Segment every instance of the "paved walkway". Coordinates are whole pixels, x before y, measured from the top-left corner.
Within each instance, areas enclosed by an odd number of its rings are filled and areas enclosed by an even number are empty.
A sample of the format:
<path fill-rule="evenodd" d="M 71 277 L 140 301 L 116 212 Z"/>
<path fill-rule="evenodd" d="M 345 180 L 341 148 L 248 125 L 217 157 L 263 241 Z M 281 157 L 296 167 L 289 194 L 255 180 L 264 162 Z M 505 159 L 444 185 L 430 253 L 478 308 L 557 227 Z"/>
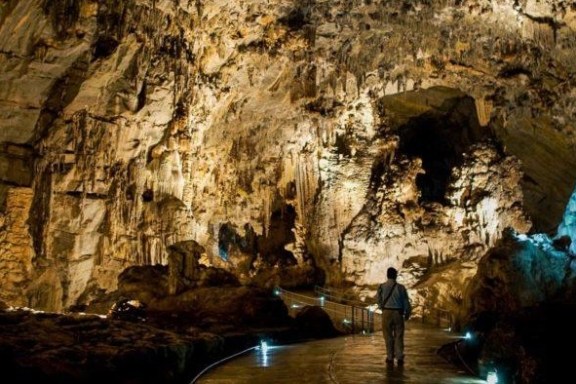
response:
<path fill-rule="evenodd" d="M 289 384 L 376 384 L 399 383 L 422 384 L 480 384 L 486 381 L 461 371 L 436 354 L 437 349 L 457 337 L 441 329 L 428 326 L 416 321 L 407 322 L 405 345 L 405 363 L 403 367 L 393 366 L 388 368 L 384 361 L 384 342 L 381 332 L 368 335 L 355 335 L 282 346 L 271 346 L 265 351 L 261 348 L 256 348 L 214 367 L 195 379 L 192 383 L 203 384 L 253 384 L 257 383 L 276 384 L 284 383 Z"/>

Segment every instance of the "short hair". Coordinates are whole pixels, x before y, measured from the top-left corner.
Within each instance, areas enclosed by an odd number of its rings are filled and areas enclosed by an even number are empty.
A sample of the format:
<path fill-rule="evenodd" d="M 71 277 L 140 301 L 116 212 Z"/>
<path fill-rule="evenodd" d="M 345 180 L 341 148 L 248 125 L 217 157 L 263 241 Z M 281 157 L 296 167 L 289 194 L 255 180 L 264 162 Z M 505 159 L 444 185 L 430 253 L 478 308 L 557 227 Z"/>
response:
<path fill-rule="evenodd" d="M 398 278 L 397 277 L 398 272 L 395 268 L 391 267 L 390 266 L 387 270 L 387 278 L 394 279 Z"/>

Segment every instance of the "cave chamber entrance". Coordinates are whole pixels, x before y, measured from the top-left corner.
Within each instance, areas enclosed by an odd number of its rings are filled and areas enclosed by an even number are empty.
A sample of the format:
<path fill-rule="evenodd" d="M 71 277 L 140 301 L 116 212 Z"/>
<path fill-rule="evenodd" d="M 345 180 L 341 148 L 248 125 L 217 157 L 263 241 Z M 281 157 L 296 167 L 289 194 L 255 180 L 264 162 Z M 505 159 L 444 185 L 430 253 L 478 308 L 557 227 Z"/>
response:
<path fill-rule="evenodd" d="M 446 192 L 453 168 L 461 165 L 463 160 L 463 154 L 469 150 L 470 146 L 491 137 L 489 128 L 480 126 L 474 99 L 457 89 L 442 87 L 435 87 L 429 89 L 403 93 L 384 97 L 381 101 L 392 128 L 400 138 L 398 152 L 412 158 L 420 158 L 425 173 L 418 175 L 416 182 L 421 194 L 419 203 L 435 202 L 447 205 Z"/>

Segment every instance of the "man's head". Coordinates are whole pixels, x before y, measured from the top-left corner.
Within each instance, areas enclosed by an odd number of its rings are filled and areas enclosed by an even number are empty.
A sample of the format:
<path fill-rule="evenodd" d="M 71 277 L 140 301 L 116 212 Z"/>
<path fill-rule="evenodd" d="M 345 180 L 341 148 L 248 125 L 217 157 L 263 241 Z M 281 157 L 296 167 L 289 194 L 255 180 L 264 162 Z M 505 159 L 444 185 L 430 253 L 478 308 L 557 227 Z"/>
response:
<path fill-rule="evenodd" d="M 387 270 L 387 278 L 392 279 L 396 279 L 398 273 L 396 269 L 392 267 L 389 267 Z"/>

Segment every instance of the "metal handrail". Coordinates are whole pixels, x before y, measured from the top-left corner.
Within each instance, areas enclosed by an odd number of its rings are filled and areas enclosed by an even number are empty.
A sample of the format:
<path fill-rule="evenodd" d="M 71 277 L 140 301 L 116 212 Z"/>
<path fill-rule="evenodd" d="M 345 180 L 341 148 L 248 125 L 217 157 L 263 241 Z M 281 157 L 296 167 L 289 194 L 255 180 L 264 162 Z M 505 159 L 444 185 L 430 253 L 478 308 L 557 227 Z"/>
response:
<path fill-rule="evenodd" d="M 454 326 L 454 317 L 452 312 L 446 309 L 440 307 L 434 306 L 424 306 L 422 313 L 422 321 L 439 326 L 451 328 Z"/>
<path fill-rule="evenodd" d="M 284 294 L 284 301 L 287 305 L 292 315 L 296 314 L 303 305 L 317 305 L 323 307 L 330 317 L 336 328 L 350 333 L 355 332 L 370 333 L 382 329 L 382 312 L 375 303 L 366 303 L 355 300 L 346 299 L 339 295 L 332 294 L 332 290 L 316 286 L 313 291 L 319 297 L 314 297 L 308 296 L 278 288 L 278 292 Z M 439 327 L 451 329 L 454 327 L 454 316 L 452 312 L 446 309 L 439 307 L 425 306 L 421 313 L 421 318 L 422 322 L 434 325 Z"/>
<path fill-rule="evenodd" d="M 375 313 L 373 309 L 368 307 L 363 302 L 359 305 L 348 305 L 329 300 L 324 296 L 316 297 L 312 297 L 289 291 L 278 287 L 275 290 L 276 294 L 282 298 L 292 314 L 296 314 L 303 306 L 320 306 L 328 314 L 336 328 L 346 333 L 371 333 L 377 330 L 376 328 L 380 325 L 380 322 L 375 322 Z"/>
<path fill-rule="evenodd" d="M 362 307 L 367 305 L 367 303 L 358 300 L 348 299 L 342 296 L 344 294 L 334 294 L 335 289 L 326 288 L 318 286 L 315 286 L 314 290 L 316 294 L 323 296 L 327 298 L 333 298 L 335 302 L 347 303 L 354 306 L 358 306 Z"/>
<path fill-rule="evenodd" d="M 453 312 L 447 309 L 441 307 L 428 305 L 423 307 L 421 314 L 421 320 L 426 323 L 441 327 L 452 329 L 454 327 L 455 321 Z M 370 302 L 362 302 L 355 300 L 347 299 L 343 297 L 343 290 L 339 294 L 337 289 L 326 288 L 318 286 L 315 286 L 314 290 L 316 294 L 322 295 L 327 298 L 333 298 L 339 302 L 346 302 L 352 305 L 367 307 L 372 307 L 376 312 L 381 313 L 380 309 L 375 309 L 378 307 L 375 299 Z"/>

